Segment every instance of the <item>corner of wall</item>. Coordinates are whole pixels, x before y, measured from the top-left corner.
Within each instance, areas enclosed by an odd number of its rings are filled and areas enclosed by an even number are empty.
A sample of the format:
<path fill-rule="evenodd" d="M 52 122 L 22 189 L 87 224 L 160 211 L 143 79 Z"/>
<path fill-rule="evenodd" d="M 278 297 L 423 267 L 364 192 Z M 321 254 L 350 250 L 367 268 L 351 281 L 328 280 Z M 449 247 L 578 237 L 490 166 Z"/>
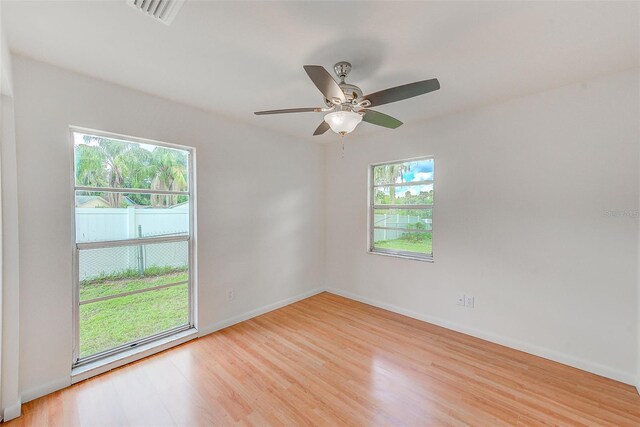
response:
<path fill-rule="evenodd" d="M 322 275 L 320 284 L 322 289 L 326 291 L 328 284 L 328 277 L 327 273 L 328 269 L 328 244 L 327 240 L 328 220 L 328 179 L 327 175 L 328 167 L 328 158 L 330 150 L 330 146 L 327 144 L 322 144 L 322 172 L 323 176 L 321 194 L 323 210 L 322 215 L 322 239 L 321 244 L 322 248 Z"/>
<path fill-rule="evenodd" d="M 318 294 L 325 291 L 325 287 L 320 287 L 303 293 L 263 306 L 257 308 L 241 314 L 215 323 L 201 328 L 199 331 L 199 336 L 201 337 L 242 322 L 278 309 L 302 300 Z"/>

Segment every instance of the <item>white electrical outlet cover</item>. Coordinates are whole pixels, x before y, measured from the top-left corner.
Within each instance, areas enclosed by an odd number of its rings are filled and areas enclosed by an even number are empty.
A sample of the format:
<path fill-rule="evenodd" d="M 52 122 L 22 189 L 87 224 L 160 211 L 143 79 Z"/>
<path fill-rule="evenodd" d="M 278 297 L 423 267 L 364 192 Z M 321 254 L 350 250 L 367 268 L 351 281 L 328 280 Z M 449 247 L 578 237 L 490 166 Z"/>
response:
<path fill-rule="evenodd" d="M 472 296 L 466 296 L 465 301 L 465 306 L 469 308 L 474 308 L 474 297 Z"/>

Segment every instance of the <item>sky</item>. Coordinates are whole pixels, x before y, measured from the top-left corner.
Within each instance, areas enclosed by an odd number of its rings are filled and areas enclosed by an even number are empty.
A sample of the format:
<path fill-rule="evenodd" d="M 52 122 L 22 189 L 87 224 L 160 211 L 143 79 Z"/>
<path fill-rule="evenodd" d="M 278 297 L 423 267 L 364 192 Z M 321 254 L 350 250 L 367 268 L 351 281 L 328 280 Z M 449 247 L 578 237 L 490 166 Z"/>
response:
<path fill-rule="evenodd" d="M 425 159 L 425 160 L 406 162 L 404 163 L 409 165 L 409 170 L 403 173 L 402 179 L 398 178 L 397 183 L 407 183 L 423 181 L 430 181 L 434 179 L 434 159 Z M 428 184 L 426 185 L 412 185 L 396 187 L 396 198 L 400 198 L 404 196 L 407 191 L 414 195 L 421 194 L 419 193 L 433 190 L 433 184 Z M 388 187 L 382 187 L 387 195 L 389 191 Z"/>
<path fill-rule="evenodd" d="M 434 174 L 434 163 L 432 158 L 427 160 L 420 161 L 414 162 L 410 162 L 410 170 L 405 172 L 403 175 L 403 182 L 421 181 L 428 180 L 433 180 Z"/>

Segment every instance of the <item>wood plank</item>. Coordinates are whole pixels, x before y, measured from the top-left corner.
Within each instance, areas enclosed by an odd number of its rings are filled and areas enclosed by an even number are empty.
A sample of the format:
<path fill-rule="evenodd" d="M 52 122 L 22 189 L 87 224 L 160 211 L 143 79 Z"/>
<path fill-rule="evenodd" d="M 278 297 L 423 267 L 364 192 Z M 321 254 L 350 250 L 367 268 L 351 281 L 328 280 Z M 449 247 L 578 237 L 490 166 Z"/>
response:
<path fill-rule="evenodd" d="M 7 423 L 7 427 L 34 426 L 196 425 L 299 426 L 370 425 L 449 425 L 508 426 L 543 425 L 600 426 L 640 426 L 640 398 L 633 387 L 557 363 L 328 293 L 323 293 L 91 379 L 25 404 L 22 417 Z"/>

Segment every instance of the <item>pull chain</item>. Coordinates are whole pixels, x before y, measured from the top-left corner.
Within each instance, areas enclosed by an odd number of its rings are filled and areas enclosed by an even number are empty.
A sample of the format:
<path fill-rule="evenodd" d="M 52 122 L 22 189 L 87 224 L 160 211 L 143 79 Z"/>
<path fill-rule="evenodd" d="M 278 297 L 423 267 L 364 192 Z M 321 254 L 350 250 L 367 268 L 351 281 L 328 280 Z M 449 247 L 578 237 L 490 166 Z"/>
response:
<path fill-rule="evenodd" d="M 341 157 L 343 160 L 344 156 L 344 139 L 342 136 L 341 141 L 342 148 Z"/>

